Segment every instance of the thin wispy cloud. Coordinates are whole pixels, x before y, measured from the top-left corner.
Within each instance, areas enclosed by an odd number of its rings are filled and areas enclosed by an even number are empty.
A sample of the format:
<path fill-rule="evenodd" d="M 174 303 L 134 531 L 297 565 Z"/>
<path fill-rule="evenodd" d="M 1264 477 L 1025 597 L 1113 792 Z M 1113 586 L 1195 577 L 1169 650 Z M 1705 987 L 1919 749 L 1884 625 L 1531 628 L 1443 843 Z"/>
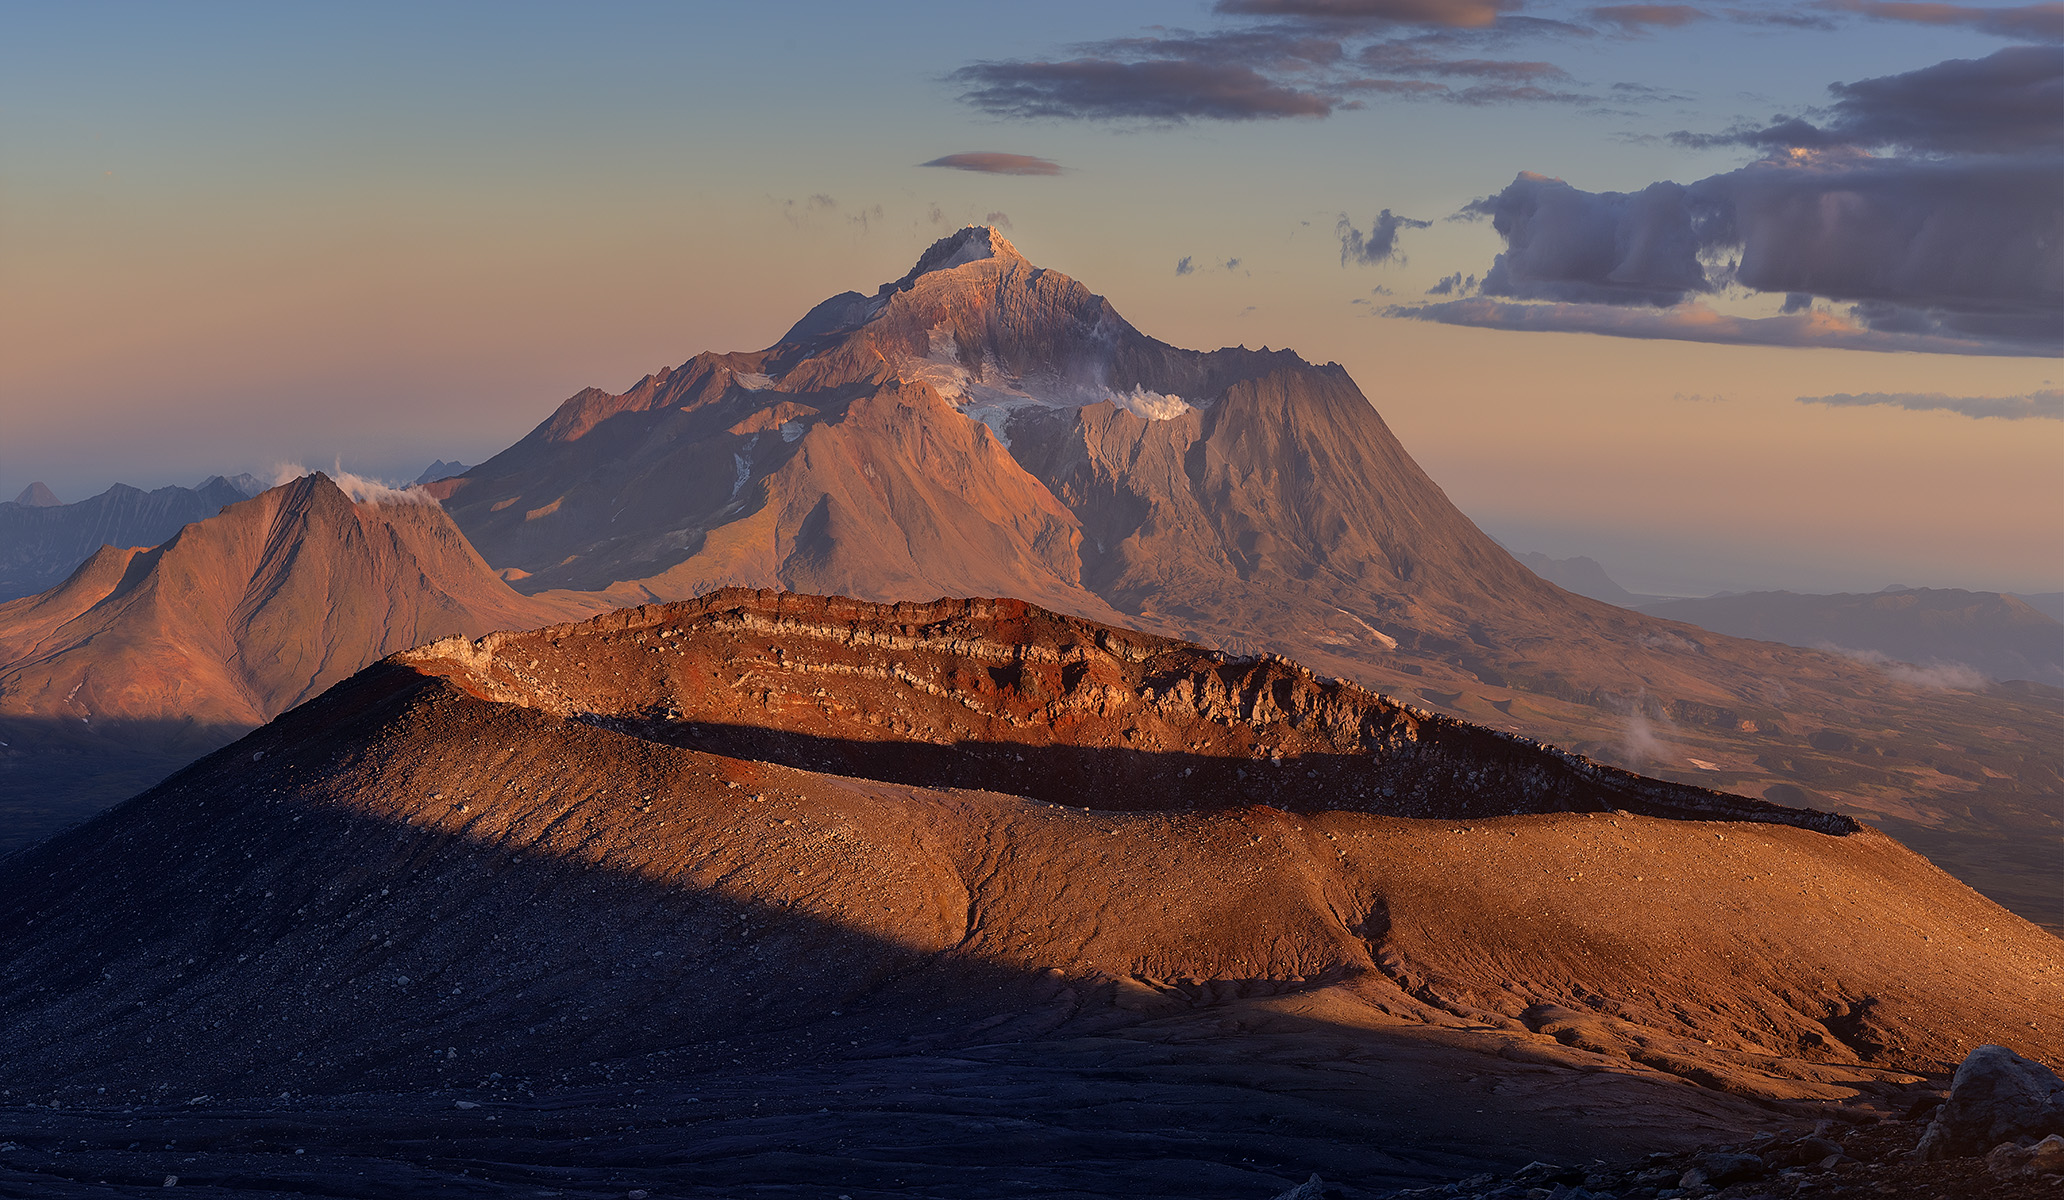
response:
<path fill-rule="evenodd" d="M 1242 121 L 1328 116 L 1337 102 L 1321 93 L 1276 83 L 1252 68 L 1240 64 L 1174 60 L 1122 61 L 1107 59 L 1078 59 L 1058 62 L 982 62 L 956 70 L 949 78 L 967 87 L 960 100 L 997 116 L 1182 123 L 1195 119 Z"/>
<path fill-rule="evenodd" d="M 1799 403 L 1841 407 L 1886 407 L 1923 412 L 1942 411 L 1977 419 L 2027 420 L 2031 419 L 2064 421 L 2064 390 L 2046 389 L 2018 396 L 1953 396 L 1941 393 L 1846 393 L 1797 397 Z"/>
<path fill-rule="evenodd" d="M 1035 156 L 991 151 L 973 151 L 945 155 L 920 164 L 924 167 L 943 168 L 997 175 L 1028 176 L 1051 176 L 1063 173 L 1064 168 L 1052 161 Z"/>
<path fill-rule="evenodd" d="M 1881 20 L 1932 25 L 1966 27 L 1994 35 L 2029 41 L 2064 41 L 2064 3 L 2043 3 L 2009 6 L 1984 6 L 1949 3 L 1891 2 L 1884 0 L 1822 0 L 1820 8 Z"/>
<path fill-rule="evenodd" d="M 1938 333 L 1882 331 L 1823 310 L 1757 318 L 1721 313 L 1698 301 L 1663 307 L 1576 302 L 1519 302 L 1479 296 L 1439 303 L 1391 306 L 1383 315 L 1460 326 L 1512 331 L 1596 334 L 1646 340 L 1676 340 L 1716 344 L 1992 356 L 2024 356 L 2033 352 L 2025 346 Z"/>
<path fill-rule="evenodd" d="M 1140 35 L 1080 43 L 1051 58 L 971 62 L 946 76 L 963 102 L 994 115 L 1028 120 L 1061 119 L 1123 124 L 1178 125 L 1198 121 L 1322 119 L 1383 100 L 1433 101 L 1480 107 L 1536 104 L 1599 105 L 1601 97 L 1571 83 L 1569 73 L 1555 63 L 1485 53 L 1525 38 L 1595 36 L 1595 30 L 1566 22 L 1519 16 L 1509 0 L 1227 0 L 1214 10 L 1234 22 L 1201 31 L 1159 28 Z M 1634 20 L 1636 6 L 1622 6 L 1624 20 Z"/>
<path fill-rule="evenodd" d="M 1823 641 L 1817 648 L 1831 652 L 1875 668 L 1893 680 L 1913 686 L 1937 690 L 1982 690 L 1989 684 L 1986 675 L 1963 663 L 1933 662 L 1924 665 L 1902 662 L 1879 651 L 1844 647 Z"/>
<path fill-rule="evenodd" d="M 1480 28 L 1492 25 L 1501 15 L 1521 8 L 1521 0 L 1219 0 L 1215 11 L 1232 14 L 1410 24 L 1462 28 Z"/>
<path fill-rule="evenodd" d="M 1624 32 L 1632 33 L 1643 32 L 1653 28 L 1675 28 L 1696 22 L 1713 19 L 1711 14 L 1694 6 L 1678 4 L 1628 4 L 1592 7 L 1588 14 L 1596 21 L 1613 26 Z"/>

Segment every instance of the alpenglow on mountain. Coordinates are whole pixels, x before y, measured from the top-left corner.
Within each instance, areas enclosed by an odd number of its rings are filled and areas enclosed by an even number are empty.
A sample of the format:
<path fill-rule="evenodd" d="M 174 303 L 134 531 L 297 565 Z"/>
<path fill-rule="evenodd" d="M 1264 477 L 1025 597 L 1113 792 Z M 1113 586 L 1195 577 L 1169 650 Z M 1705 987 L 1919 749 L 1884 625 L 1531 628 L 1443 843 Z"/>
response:
<path fill-rule="evenodd" d="M 1664 778 L 1868 815 L 2040 919 L 2064 922 L 2027 851 L 2064 784 L 2064 720 L 2053 697 L 2008 689 L 1933 690 L 1829 653 L 1733 638 L 1576 596 L 1537 577 L 1475 526 L 1409 456 L 1347 371 L 1281 350 L 1186 351 L 1141 333 L 1081 282 L 1031 263 L 994 229 L 972 226 L 934 244 L 901 279 L 823 301 L 764 351 L 700 354 L 616 394 L 591 387 L 568 400 L 520 442 L 460 476 L 428 485 L 488 562 L 521 591 L 602 590 L 619 604 L 688 598 L 722 586 L 768 587 L 881 601 L 998 595 L 1235 651 L 1271 650 L 1436 710 L 1531 735 Z M 2008 733 L 2056 729 L 2054 739 Z"/>

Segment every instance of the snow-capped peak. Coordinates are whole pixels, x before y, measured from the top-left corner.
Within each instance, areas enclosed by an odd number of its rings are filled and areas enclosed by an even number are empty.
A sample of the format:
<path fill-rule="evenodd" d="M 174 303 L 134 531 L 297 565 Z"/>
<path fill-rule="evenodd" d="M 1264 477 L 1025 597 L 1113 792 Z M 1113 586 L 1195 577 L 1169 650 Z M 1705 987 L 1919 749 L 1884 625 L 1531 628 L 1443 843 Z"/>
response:
<path fill-rule="evenodd" d="M 932 244 L 924 253 L 910 272 L 899 280 L 882 288 L 884 292 L 902 291 L 922 276 L 937 271 L 949 270 L 975 262 L 992 259 L 1023 261 L 1015 246 L 991 225 L 966 227 Z"/>

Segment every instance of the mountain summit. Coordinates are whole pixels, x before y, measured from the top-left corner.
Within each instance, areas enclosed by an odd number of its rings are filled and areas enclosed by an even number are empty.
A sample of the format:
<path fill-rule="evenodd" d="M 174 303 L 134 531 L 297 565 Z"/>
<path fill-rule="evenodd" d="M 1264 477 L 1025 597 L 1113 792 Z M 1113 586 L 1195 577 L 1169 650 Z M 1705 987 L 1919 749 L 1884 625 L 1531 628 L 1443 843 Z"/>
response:
<path fill-rule="evenodd" d="M 1235 651 L 1273 650 L 1439 711 L 1560 743 L 1629 768 L 1792 803 L 1817 802 L 1904 823 L 1900 833 L 1937 852 L 1962 828 L 1989 841 L 1955 851 L 1998 896 L 2025 889 L 2039 871 L 1983 866 L 2040 831 L 2064 765 L 2064 721 L 2049 693 L 1931 690 L 1837 655 L 1732 638 L 1580 597 L 1540 579 L 1475 526 L 1416 464 L 1345 370 L 1282 350 L 1182 350 L 1142 333 L 1081 282 L 1030 262 L 992 228 L 970 227 L 937 242 L 894 282 L 825 300 L 764 351 L 702 354 L 615 394 L 591 388 L 571 398 L 520 442 L 461 476 L 429 485 L 487 561 L 522 591 L 601 590 L 620 603 L 688 598 L 722 586 L 769 587 L 879 601 L 997 595 Z M 1915 761 L 1899 744 L 1919 729 L 1937 746 Z M 2001 731 L 2045 728 L 2060 736 L 2034 740 Z M 2056 906 L 2028 889 L 2024 912 Z"/>

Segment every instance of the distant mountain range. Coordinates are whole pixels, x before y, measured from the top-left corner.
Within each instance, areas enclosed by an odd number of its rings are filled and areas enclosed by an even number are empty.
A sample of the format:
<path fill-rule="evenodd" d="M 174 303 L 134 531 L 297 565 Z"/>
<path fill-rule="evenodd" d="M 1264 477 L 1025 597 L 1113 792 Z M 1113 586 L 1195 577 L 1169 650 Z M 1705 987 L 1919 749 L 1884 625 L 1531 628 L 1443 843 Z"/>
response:
<path fill-rule="evenodd" d="M 1978 676 L 1988 680 L 2028 680 L 2064 688 L 2064 592 L 2023 596 L 1992 592 L 1891 586 L 1875 593 L 1802 594 L 1789 591 L 1725 592 L 1701 599 L 1632 594 L 1611 578 L 1601 564 L 1587 557 L 1555 558 L 1535 552 L 1515 555 L 1540 577 L 1579 594 L 1728 635 L 1833 651 L 1868 661 L 1888 660 L 1921 669 L 1912 675 L 1948 684 Z"/>
<path fill-rule="evenodd" d="M 1930 677 L 1942 683 L 1971 685 L 1973 676 L 1994 680 L 2027 680 L 2064 688 L 2064 625 L 2017 596 L 1957 589 L 1895 588 L 1875 593 L 1816 595 L 1783 591 L 1746 593 L 1654 602 L 1641 606 L 1644 612 L 1736 636 L 1825 648 L 1867 659 L 1875 658 L 1913 665 L 1916 678 Z"/>
<path fill-rule="evenodd" d="M 148 492 L 120 483 L 87 500 L 65 505 L 41 482 L 30 485 L 15 502 L 0 504 L 0 601 L 32 595 L 56 585 L 102 546 L 157 546 L 187 524 L 212 516 L 224 506 L 249 498 L 264 488 L 249 474 L 228 478 L 217 475 L 191 489 L 168 485 Z"/>
<path fill-rule="evenodd" d="M 463 463 L 437 459 L 413 481 L 420 486 L 463 473 L 469 468 Z"/>
<path fill-rule="evenodd" d="M 632 603 L 689 597 L 723 585 L 771 587 L 883 600 L 998 594 L 1239 652 L 1271 650 L 1453 715 L 1542 738 L 1640 771 L 1750 794 L 1836 806 L 1883 821 L 2000 895 L 2064 921 L 2029 836 L 2050 836 L 2064 775 L 2064 696 L 1983 685 L 1947 691 L 1838 654 L 1729 637 L 1576 595 L 1539 578 L 1473 525 L 1419 469 L 1345 371 L 1278 350 L 1185 351 L 1142 334 L 1081 283 L 1028 262 L 994 230 L 972 227 L 934 245 L 902 279 L 820 303 L 768 350 L 699 356 L 617 393 L 583 390 L 513 447 L 459 476 L 428 485 L 489 562 L 520 590 L 577 589 Z"/>

